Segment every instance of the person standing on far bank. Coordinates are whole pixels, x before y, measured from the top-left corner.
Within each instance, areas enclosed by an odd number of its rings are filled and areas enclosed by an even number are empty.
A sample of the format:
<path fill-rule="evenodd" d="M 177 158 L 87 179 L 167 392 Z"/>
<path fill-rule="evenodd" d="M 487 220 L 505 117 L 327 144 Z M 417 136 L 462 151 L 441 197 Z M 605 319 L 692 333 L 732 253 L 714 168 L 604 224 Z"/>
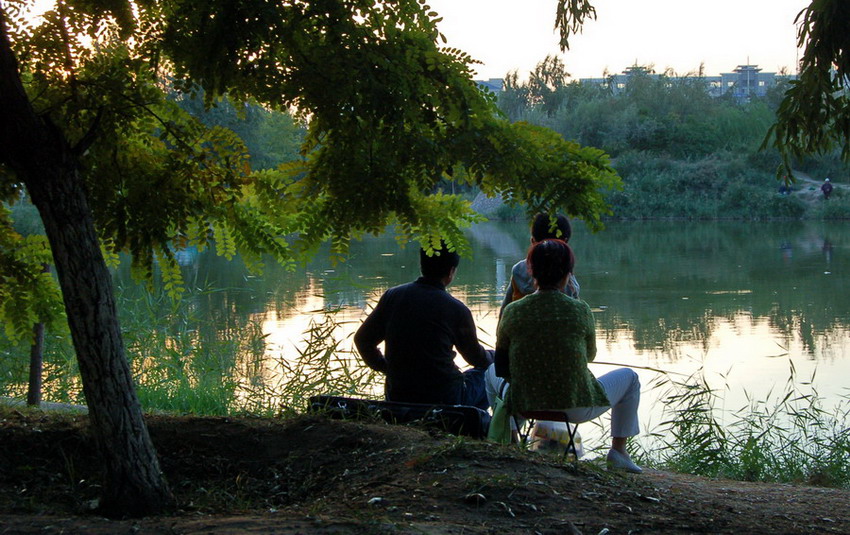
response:
<path fill-rule="evenodd" d="M 831 183 L 829 178 L 826 178 L 824 182 L 821 187 L 821 191 L 823 192 L 824 198 L 828 200 L 833 190 L 833 186 Z"/>

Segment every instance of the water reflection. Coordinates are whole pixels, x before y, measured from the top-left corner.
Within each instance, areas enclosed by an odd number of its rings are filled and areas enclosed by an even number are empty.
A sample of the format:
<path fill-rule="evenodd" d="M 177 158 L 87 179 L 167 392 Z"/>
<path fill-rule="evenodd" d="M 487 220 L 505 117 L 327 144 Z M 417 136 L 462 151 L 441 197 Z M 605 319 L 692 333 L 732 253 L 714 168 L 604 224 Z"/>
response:
<path fill-rule="evenodd" d="M 635 222 L 610 224 L 604 232 L 593 234 L 577 224 L 572 241 L 577 257 L 576 273 L 585 299 L 596 312 L 600 360 L 650 366 L 688 373 L 701 366 L 721 375 L 737 389 L 755 395 L 786 379 L 791 362 L 803 377 L 819 369 L 817 383 L 821 395 L 836 396 L 846 392 L 841 380 L 850 370 L 848 351 L 850 316 L 847 270 L 850 242 L 848 223 L 792 222 L 772 223 L 710 222 Z M 180 258 L 191 285 L 211 289 L 195 298 L 193 307 L 223 329 L 239 329 L 252 322 L 261 323 L 271 360 L 297 358 L 297 348 L 312 318 L 320 311 L 337 310 L 340 340 L 348 338 L 376 300 L 388 288 L 418 277 L 418 251 L 412 246 L 401 249 L 390 234 L 353 243 L 349 260 L 332 266 L 324 253 L 292 272 L 270 264 L 262 277 L 251 277 L 240 264 L 228 262 L 207 252 Z M 450 292 L 471 307 L 484 345 L 493 345 L 499 308 L 512 265 L 524 255 L 529 243 L 528 227 L 521 223 L 484 223 L 468 232 L 475 258 L 463 260 Z M 646 385 L 652 378 L 641 376 Z"/>

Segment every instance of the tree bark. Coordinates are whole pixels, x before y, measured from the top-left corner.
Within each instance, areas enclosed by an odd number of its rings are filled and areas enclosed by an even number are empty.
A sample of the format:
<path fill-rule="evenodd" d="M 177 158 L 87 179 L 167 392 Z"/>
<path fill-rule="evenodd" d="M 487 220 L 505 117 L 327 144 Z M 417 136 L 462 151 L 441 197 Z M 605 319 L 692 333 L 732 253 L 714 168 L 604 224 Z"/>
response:
<path fill-rule="evenodd" d="M 40 406 L 42 395 L 43 352 L 45 327 L 44 323 L 36 323 L 33 329 L 33 343 L 31 344 L 30 359 L 29 376 L 27 396 L 27 405 L 36 407 Z"/>
<path fill-rule="evenodd" d="M 173 505 L 173 498 L 162 474 L 142 413 L 125 353 L 118 320 L 110 274 L 102 256 L 83 181 L 78 172 L 78 158 L 60 131 L 49 120 L 36 114 L 23 88 L 16 59 L 9 43 L 4 14 L 0 4 L 0 110 L 0 161 L 8 166 L 25 185 L 41 216 L 52 251 L 79 366 L 93 434 L 102 457 L 105 470 L 101 510 L 111 516 L 141 516 L 159 512 Z"/>
<path fill-rule="evenodd" d="M 27 398 L 27 405 L 39 407 L 42 399 L 43 375 L 43 362 L 45 331 L 45 323 L 39 322 L 33 326 L 33 342 L 31 346 Z M 50 273 L 50 265 L 45 263 L 43 266 L 43 273 Z"/>

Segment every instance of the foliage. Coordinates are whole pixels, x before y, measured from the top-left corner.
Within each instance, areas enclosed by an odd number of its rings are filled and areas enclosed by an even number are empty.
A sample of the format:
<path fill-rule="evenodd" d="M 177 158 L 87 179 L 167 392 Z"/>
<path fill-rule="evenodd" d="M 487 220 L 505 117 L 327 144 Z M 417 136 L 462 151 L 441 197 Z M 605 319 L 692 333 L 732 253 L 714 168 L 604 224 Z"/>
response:
<path fill-rule="evenodd" d="M 146 410 L 156 410 L 182 414 L 186 413 L 216 415 L 228 415 L 236 408 L 239 383 L 237 376 L 237 364 L 240 360 L 261 358 L 265 345 L 261 343 L 259 356 L 252 352 L 258 333 L 258 326 L 250 323 L 236 330 L 217 329 L 211 323 L 215 319 L 202 317 L 192 302 L 203 299 L 208 290 L 198 290 L 177 303 L 160 291 L 138 293 L 125 290 L 119 301 L 128 355 L 138 387 L 139 400 Z"/>
<path fill-rule="evenodd" d="M 567 80 L 569 76 L 561 59 L 556 56 L 548 55 L 545 59 L 539 63 L 531 73 L 528 82 L 529 89 L 528 94 L 529 101 L 532 105 L 536 104 L 541 106 L 546 114 L 550 116 L 556 112 L 566 98 L 565 91 Z"/>
<path fill-rule="evenodd" d="M 850 175 L 850 163 L 843 161 L 838 150 L 817 156 L 809 156 L 799 161 L 796 167 L 800 171 L 804 172 L 818 179 L 830 177 L 834 180 L 838 178 L 840 183 L 842 177 Z"/>
<path fill-rule="evenodd" d="M 466 204 L 426 197 L 447 170 L 462 162 L 472 178 L 494 194 L 509 190 L 515 202 L 536 201 L 598 224 L 606 205 L 597 188 L 616 184 L 617 178 L 602 152 L 591 153 L 518 129 L 495 117 L 494 101 L 471 81 L 470 57 L 459 50 L 438 48 L 437 15 L 417 0 L 373 1 L 368 0 L 263 3 L 220 0 L 202 4 L 186 0 L 152 0 L 134 4 L 119 0 L 60 0 L 38 26 L 29 22 L 26 11 L 32 4 L 24 0 L 0 5 L 0 182 L 0 199 L 9 201 L 24 187 L 43 216 L 65 298 L 97 441 L 101 445 L 107 474 L 102 504 L 113 516 L 153 514 L 175 504 L 161 473 L 130 379 L 112 291 L 97 238 L 113 253 L 130 251 L 137 275 L 150 279 L 155 259 L 161 264 L 167 288 L 174 296 L 182 287 L 174 251 L 191 243 L 202 248 L 214 235 L 226 257 L 240 249 L 254 266 L 265 252 L 284 263 L 330 239 L 336 252 L 345 253 L 352 233 L 376 232 L 395 219 L 427 245 L 440 236 L 459 250 L 460 227 L 475 218 Z M 195 121 L 165 95 L 172 80 L 177 90 L 205 89 L 207 103 L 224 94 L 243 102 L 251 99 L 271 109 L 294 107 L 311 123 L 299 160 L 255 178 L 245 141 L 228 129 Z M 573 185 L 569 198 L 555 184 L 543 198 L 523 185 L 528 175 Z M 563 13 L 580 18 L 588 12 L 582 1 Z M 505 181 L 504 162 L 513 162 L 520 174 Z M 567 157 L 545 151 L 573 149 Z"/>
<path fill-rule="evenodd" d="M 559 0 L 557 5 L 556 20 L 555 27 L 560 30 L 560 45 L 563 52 L 569 48 L 569 36 L 580 31 L 584 23 L 588 19 L 596 19 L 596 11 L 587 0 Z"/>
<path fill-rule="evenodd" d="M 123 288 L 119 302 L 130 358 L 138 378 L 140 398 L 146 409 L 223 415 L 246 414 L 276 416 L 304 412 L 309 396 L 321 393 L 372 395 L 381 391 L 377 385 L 378 375 L 363 365 L 350 351 L 340 333 L 340 320 L 333 310 L 312 311 L 313 317 L 304 332 L 281 344 L 271 344 L 257 315 L 257 294 L 274 297 L 268 300 L 282 318 L 297 302 L 297 297 L 290 292 L 291 284 L 281 284 L 279 276 L 294 276 L 275 265 L 262 277 L 250 277 L 239 259 L 229 262 L 207 250 L 200 270 L 184 268 L 189 285 L 186 295 L 176 303 L 160 291 L 152 294 L 133 284 Z M 341 292 L 334 298 L 344 302 L 351 298 L 353 280 L 342 278 L 332 289 L 322 287 L 321 292 Z M 309 266 L 297 276 L 304 276 L 314 268 Z M 122 279 L 129 279 L 125 269 Z"/>
<path fill-rule="evenodd" d="M 241 188 L 247 183 L 251 165 L 243 141 L 230 130 L 217 126 L 206 128 L 167 99 L 163 84 L 149 68 L 147 33 L 135 41 L 122 39 L 128 21 L 120 16 L 116 21 L 100 20 L 104 13 L 91 12 L 94 6 L 61 3 L 46 14 L 44 23 L 34 27 L 19 19 L 12 27 L 13 43 L 35 111 L 50 117 L 53 122 L 63 125 L 64 134 L 72 146 L 85 145 L 87 149 L 80 160 L 101 238 L 109 253 L 132 252 L 137 276 L 149 279 L 155 259 L 176 277 L 169 288 L 176 296 L 182 288 L 171 250 L 188 245 L 205 246 L 212 229 L 226 230 L 250 255 L 268 251 L 284 262 L 289 256 L 281 237 L 283 229 L 246 217 L 240 208 Z M 20 177 L 7 171 L 2 184 L 18 186 Z"/>
<path fill-rule="evenodd" d="M 649 67 L 634 66 L 622 91 L 614 93 L 600 85 L 575 82 L 542 84 L 540 80 L 562 80 L 564 66 L 547 57 L 538 64 L 528 81 L 519 83 L 515 72 L 507 77 L 505 89 L 499 101 L 503 111 L 514 120 L 523 119 L 548 126 L 571 140 L 601 148 L 616 157 L 623 151 L 639 150 L 681 158 L 701 157 L 721 151 L 754 153 L 774 118 L 768 97 L 743 103 L 728 99 L 711 97 L 702 77 L 693 75 L 679 77 L 668 73 L 651 77 Z"/>
<path fill-rule="evenodd" d="M 693 219 L 745 219 L 800 218 L 805 212 L 805 206 L 797 197 L 780 195 L 771 174 L 754 170 L 748 161 L 733 153 L 720 153 L 712 157 L 685 161 L 658 157 L 642 152 L 623 153 L 616 164 L 624 179 L 624 190 L 609 196 L 616 217 L 634 219 L 675 217 Z"/>
<path fill-rule="evenodd" d="M 373 398 L 380 392 L 381 376 L 363 364 L 353 352 L 344 350 L 334 333 L 340 326 L 331 312 L 319 321 L 313 319 L 304 335 L 303 348 L 297 349 L 297 357 L 280 360 L 279 364 L 282 370 L 282 387 L 266 399 L 280 400 L 279 410 L 282 414 L 290 416 L 305 412 L 308 407 L 309 397 L 322 394 Z"/>
<path fill-rule="evenodd" d="M 761 147 L 762 140 L 776 118 L 775 109 L 779 102 L 779 94 L 789 83 L 781 80 L 769 95 L 744 102 L 725 97 L 711 97 L 700 75 L 674 76 L 670 72 L 652 76 L 650 67 L 633 66 L 623 87 L 614 92 L 600 85 L 571 82 L 559 85 L 557 91 L 540 91 L 538 79 L 558 80 L 565 68 L 548 58 L 540 62 L 528 81 L 520 82 L 515 72 L 509 75 L 498 105 L 509 118 L 547 127 L 583 145 L 597 146 L 614 157 L 614 166 L 623 179 L 623 190 L 610 190 L 606 197 L 616 218 L 660 218 L 671 217 L 697 219 L 720 218 L 752 219 L 818 217 L 825 211 L 812 209 L 796 195 L 779 195 L 774 172 L 783 159 L 778 149 Z M 818 176 L 841 177 L 847 168 L 835 153 L 796 161 L 799 170 Z M 830 217 L 837 217 L 841 210 L 833 206 Z"/>
<path fill-rule="evenodd" d="M 516 206 L 513 206 L 505 204 L 500 204 L 494 213 L 492 214 L 491 218 L 500 221 L 524 221 L 526 217 L 525 211 Z"/>
<path fill-rule="evenodd" d="M 617 184 L 607 160 L 546 137 L 541 130 L 530 132 L 495 117 L 492 100 L 471 81 L 470 56 L 456 49 L 438 48 L 437 15 L 416 2 L 281 3 L 270 9 L 226 1 L 202 5 L 182 1 L 146 3 L 133 15 L 124 4 L 60 3 L 35 27 L 23 15 L 26 2 L 9 7 L 9 31 L 35 112 L 62 126 L 69 145 L 90 147 L 80 159 L 98 229 L 110 253 L 131 252 L 137 276 L 149 279 L 156 261 L 175 277 L 169 291 L 176 295 L 182 290 L 172 251 L 188 246 L 204 247 L 212 237 L 223 243 L 219 250 L 229 257 L 238 250 L 260 267 L 259 254 L 267 251 L 284 264 L 331 239 L 335 254 L 345 254 L 350 236 L 382 230 L 387 223 L 399 222 L 407 237 L 427 244 L 442 236 L 456 249 L 467 250 L 459 230 L 477 219 L 464 202 L 429 196 L 449 177 L 534 205 L 528 210 L 560 209 L 595 222 L 607 208 L 596 190 Z M 571 194 L 539 193 L 524 185 L 526 176 L 546 177 Z M 290 147 L 301 138 L 296 125 L 278 109 L 295 109 L 310 125 L 298 156 Z M 8 169 L 3 184 L 16 189 L 20 183 Z"/>
<path fill-rule="evenodd" d="M 50 265 L 51 257 L 46 238 L 42 235 L 21 235 L 12 226 L 10 216 L 11 210 L 0 204 L 0 275 L 0 320 L 5 328 L 5 335 L 13 342 L 30 341 L 33 333 L 33 325 L 40 322 L 49 324 L 52 329 L 61 328 L 64 318 L 61 295 L 46 266 Z"/>
<path fill-rule="evenodd" d="M 729 454 L 728 447 L 729 438 L 725 428 L 715 417 L 717 395 L 702 376 L 697 374 L 684 381 L 671 380 L 667 385 L 671 387 L 671 392 L 664 400 L 664 406 L 670 418 L 661 423 L 662 429 L 651 434 L 663 444 L 660 448 L 652 448 L 660 464 L 681 472 L 717 475 Z"/>
<path fill-rule="evenodd" d="M 574 107 L 580 102 L 610 96 L 610 92 L 601 86 L 583 84 L 569 81 L 569 74 L 561 60 L 554 56 L 546 56 L 529 75 L 529 80 L 520 82 L 516 71 L 509 72 L 504 81 L 503 90 L 498 96 L 499 107 L 511 121 L 528 120 L 537 124 L 545 124 L 543 121 L 554 116 L 562 107 Z M 541 119 L 533 121 L 530 118 L 535 115 L 541 115 Z"/>
<path fill-rule="evenodd" d="M 777 120 L 764 137 L 762 147 L 772 146 L 782 155 L 782 164 L 777 171 L 777 177 L 792 177 L 793 160 L 816 154 L 828 154 L 837 146 L 845 162 L 850 162 L 850 101 L 847 84 L 850 79 L 850 37 L 846 30 L 850 15 L 850 4 L 842 0 L 812 0 L 809 6 L 800 12 L 795 22 L 798 26 L 797 41 L 798 47 L 805 47 L 797 80 L 791 81 L 786 92 L 782 86 L 784 96 L 777 112 Z M 569 36 L 579 31 L 586 18 L 595 19 L 595 10 L 587 0 L 559 0 L 557 4 L 556 28 L 560 30 L 562 51 L 567 50 Z M 768 95 L 768 100 L 777 101 L 777 91 Z"/>
<path fill-rule="evenodd" d="M 179 106 L 208 127 L 220 126 L 232 131 L 242 139 L 250 155 L 251 167 L 255 170 L 273 169 L 284 163 L 300 159 L 299 152 L 306 131 L 291 114 L 263 107 L 255 102 L 246 102 L 241 106 L 225 96 L 214 100 L 207 106 L 203 90 L 199 88 L 191 94 L 172 92 L 168 97 L 175 99 Z"/>
<path fill-rule="evenodd" d="M 821 202 L 815 212 L 815 216 L 825 220 L 834 219 L 850 219 L 850 196 L 840 189 L 835 189 L 828 201 Z"/>
<path fill-rule="evenodd" d="M 783 157 L 783 166 L 779 173 L 790 173 L 793 158 L 800 159 L 807 155 L 829 153 L 836 147 L 840 149 L 842 158 L 845 162 L 850 162 L 850 98 L 847 85 L 850 74 L 850 37 L 845 29 L 850 18 L 850 4 L 841 0 L 813 0 L 811 4 L 798 15 L 798 47 L 806 47 L 800 62 L 798 79 L 790 82 L 790 87 L 777 112 L 777 121 L 763 141 L 765 145 L 772 145 L 779 150 Z"/>
<path fill-rule="evenodd" d="M 114 514 L 149 514 L 170 502 L 133 390 L 105 261 L 129 252 L 136 278 L 151 281 L 158 266 L 165 290 L 174 298 L 185 291 L 176 255 L 188 247 L 204 248 L 215 241 L 217 253 L 232 259 L 237 253 L 254 269 L 262 268 L 265 254 L 284 266 L 309 257 L 327 240 L 337 258 L 346 255 L 350 240 L 397 222 L 401 236 L 429 249 L 441 239 L 462 253 L 469 250 L 461 229 L 479 219 L 464 199 L 443 193 L 436 187 L 449 177 L 537 210 L 561 210 L 598 226 L 607 206 L 600 190 L 616 186 L 619 180 L 602 151 L 582 148 L 538 127 L 511 124 L 498 117 L 493 98 L 471 80 L 473 60 L 462 51 L 439 46 L 438 16 L 419 0 L 280 2 L 153 0 L 131 5 L 127 1 L 60 0 L 36 23 L 27 16 L 33 0 L 0 4 L 0 188 L 0 198 L 10 203 L 26 190 L 41 213 L 51 243 L 97 438 L 104 446 L 108 480 L 102 504 Z M 19 247 L 16 234 L 4 231 L 2 262 L 15 277 L 2 280 L 3 320 L 13 335 L 22 338 L 33 323 L 47 318 L 48 277 L 31 273 L 47 252 L 44 240 Z M 289 144 L 270 143 L 275 133 L 298 138 L 283 110 L 309 126 L 296 155 Z M 246 108 L 245 118 L 265 126 L 245 128 L 211 106 Z M 159 353 L 172 368 L 145 371 L 169 377 L 181 364 L 171 352 Z M 195 116 L 187 112 L 195 95 L 209 107 Z M 8 213 L 2 213 L 0 228 L 12 228 Z M 204 375 L 194 375 L 187 383 L 204 383 Z M 144 445 L 128 452 L 129 443 Z"/>
<path fill-rule="evenodd" d="M 79 383 L 79 372 L 71 340 L 67 333 L 67 329 L 57 329 L 45 332 L 42 379 L 43 401 L 63 403 L 84 404 L 85 402 Z M 17 343 L 0 333 L 0 395 L 25 400 L 28 392 L 29 358 L 30 348 L 29 344 Z"/>
<path fill-rule="evenodd" d="M 176 301 L 168 297 L 161 276 L 155 276 L 156 281 L 150 289 L 134 284 L 119 288 L 118 304 L 128 356 L 142 407 L 149 412 L 163 411 L 176 414 L 219 415 L 251 414 L 271 416 L 299 414 L 306 411 L 309 396 L 320 394 L 371 396 L 380 391 L 377 374 L 361 363 L 344 345 L 338 334 L 340 325 L 332 311 L 316 315 L 299 341 L 293 340 L 292 351 L 282 351 L 273 358 L 260 322 L 248 319 L 221 303 L 223 289 L 212 289 L 204 282 L 195 280 L 182 298 Z M 45 353 L 45 397 L 52 402 L 85 403 L 69 336 L 48 336 Z M 28 348 L 17 346 L 0 334 L 0 394 L 16 397 L 25 393 L 27 378 L 26 355 Z M 238 307 L 231 287 L 228 305 Z"/>
<path fill-rule="evenodd" d="M 494 165 L 518 158 L 532 167 L 544 146 L 515 146 L 515 128 L 494 117 L 492 101 L 470 80 L 470 57 L 457 49 L 436 49 L 434 41 L 439 37 L 436 14 L 426 12 L 415 2 L 380 3 L 354 2 L 349 6 L 329 2 L 306 5 L 285 3 L 234 26 L 231 20 L 208 23 L 205 11 L 192 4 L 179 5 L 175 16 L 186 20 L 188 29 L 203 24 L 205 36 L 226 35 L 221 44 L 228 49 L 225 57 L 247 55 L 259 35 L 270 44 L 255 61 L 235 66 L 213 63 L 189 55 L 202 44 L 193 31 L 165 34 L 167 49 L 176 62 L 178 75 L 187 74 L 208 90 L 249 93 L 262 100 L 297 106 L 310 117 L 310 129 L 302 152 L 308 157 L 305 165 L 289 169 L 296 186 L 285 193 L 302 206 L 296 225 L 299 250 L 312 250 L 319 242 L 332 237 L 337 252 L 344 252 L 351 232 L 378 232 L 387 221 L 397 220 L 405 229 L 422 230 L 425 222 L 438 225 L 416 236 L 425 245 L 440 234 L 461 250 L 466 244 L 451 241 L 458 228 L 475 219 L 468 209 L 456 203 L 458 211 L 430 214 L 421 210 L 444 208 L 441 203 L 422 203 L 418 198 L 433 191 L 445 172 L 461 162 L 467 169 L 466 178 L 493 192 L 516 187 L 499 180 Z M 561 206 L 567 211 L 593 220 L 593 215 L 573 206 Z M 321 75 L 316 75 L 314 65 L 322 65 Z M 278 64 L 292 66 L 280 73 Z M 604 181 L 608 169 L 599 169 Z M 268 84 L 268 80 L 279 80 L 280 85 Z"/>

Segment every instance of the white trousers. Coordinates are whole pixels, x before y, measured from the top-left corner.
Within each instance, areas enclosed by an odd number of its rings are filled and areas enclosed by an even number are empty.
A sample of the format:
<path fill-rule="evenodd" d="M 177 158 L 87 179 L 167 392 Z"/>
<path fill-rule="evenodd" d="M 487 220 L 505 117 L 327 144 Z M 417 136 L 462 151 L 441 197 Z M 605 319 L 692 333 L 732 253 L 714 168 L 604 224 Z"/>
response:
<path fill-rule="evenodd" d="M 611 404 L 607 406 L 572 408 L 565 411 L 568 415 L 570 422 L 577 424 L 589 421 L 611 410 L 611 437 L 622 438 L 639 435 L 638 409 L 640 400 L 640 383 L 638 375 L 631 368 L 620 368 L 607 373 L 597 378 Z M 485 374 L 485 384 L 487 396 L 491 406 L 506 380 L 495 375 L 495 365 L 490 365 Z M 505 385 L 506 392 L 509 385 Z"/>

